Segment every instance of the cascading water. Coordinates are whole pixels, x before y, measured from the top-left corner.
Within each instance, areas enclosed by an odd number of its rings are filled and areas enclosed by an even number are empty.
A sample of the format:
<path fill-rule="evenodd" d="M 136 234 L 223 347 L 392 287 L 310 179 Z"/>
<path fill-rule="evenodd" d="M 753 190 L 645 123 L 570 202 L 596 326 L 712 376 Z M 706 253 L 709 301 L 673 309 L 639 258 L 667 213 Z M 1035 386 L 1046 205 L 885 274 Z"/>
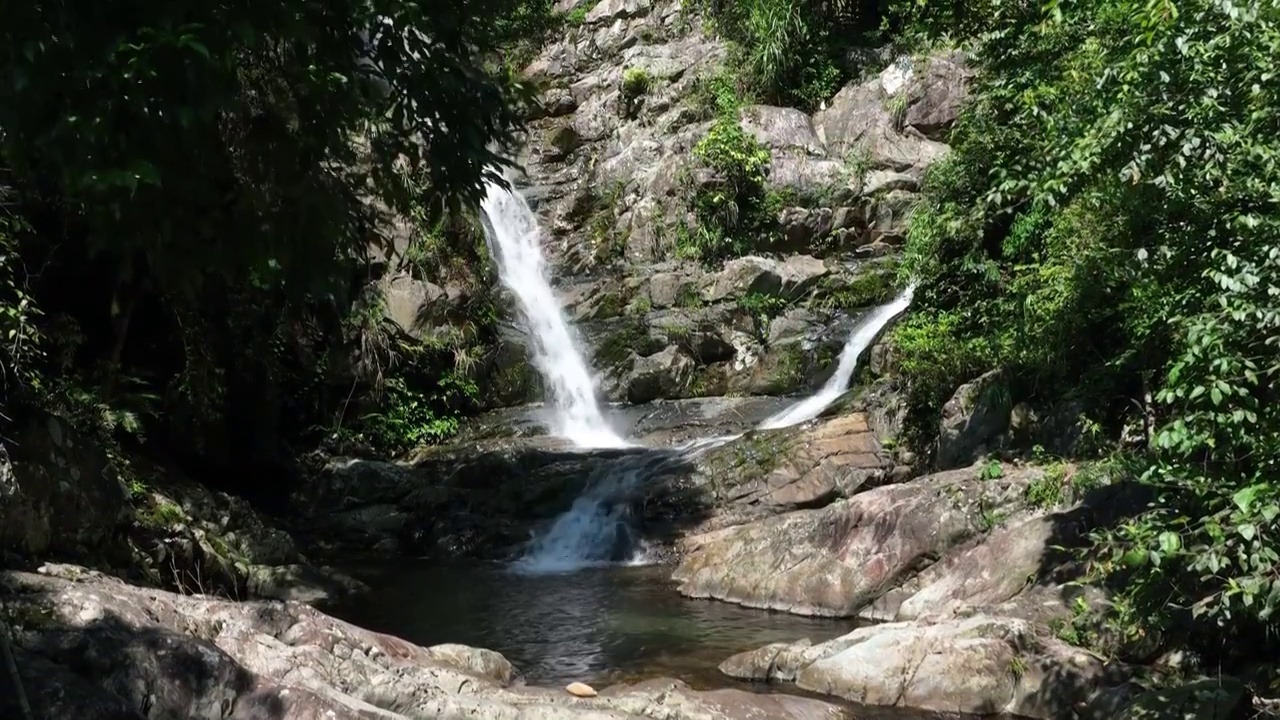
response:
<path fill-rule="evenodd" d="M 586 491 L 576 499 L 571 508 L 556 518 L 545 533 L 533 539 L 525 553 L 512 567 L 519 572 L 534 573 L 566 572 L 597 565 L 620 561 L 643 562 L 646 549 L 635 535 L 628 520 L 636 489 L 653 480 L 672 467 L 741 437 L 734 435 L 693 440 L 677 448 L 645 451 L 604 462 L 588 481 Z M 756 428 L 764 430 L 789 427 L 815 418 L 844 394 L 857 366 L 858 358 L 886 327 L 910 305 L 914 289 L 912 285 L 891 302 L 874 310 L 859 322 L 844 346 L 833 374 L 818 392 L 760 423 Z"/>
<path fill-rule="evenodd" d="M 792 426 L 815 418 L 842 396 L 847 389 L 861 355 L 875 340 L 889 323 L 908 308 L 911 302 L 914 289 L 913 285 L 907 288 L 889 304 L 877 308 L 859 322 L 841 352 L 835 372 L 817 393 L 767 419 L 759 425 L 759 429 L 777 429 Z"/>
<path fill-rule="evenodd" d="M 481 207 L 487 219 L 491 250 L 496 256 L 502 282 L 516 296 L 530 336 L 532 359 L 547 385 L 548 403 L 553 409 L 553 431 L 577 445 L 590 448 L 624 447 L 629 444 L 615 433 L 605 419 L 598 403 L 594 379 L 580 351 L 577 339 L 564 317 L 549 282 L 545 258 L 540 245 L 541 234 L 536 216 L 518 192 L 489 183 Z"/>

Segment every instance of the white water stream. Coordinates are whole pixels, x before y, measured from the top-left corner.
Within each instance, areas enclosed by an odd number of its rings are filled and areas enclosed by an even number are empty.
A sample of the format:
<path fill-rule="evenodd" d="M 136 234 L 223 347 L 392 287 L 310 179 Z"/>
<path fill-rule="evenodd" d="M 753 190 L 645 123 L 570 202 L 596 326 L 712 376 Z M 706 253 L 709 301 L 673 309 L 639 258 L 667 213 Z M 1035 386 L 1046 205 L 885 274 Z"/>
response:
<path fill-rule="evenodd" d="M 736 435 L 695 439 L 679 447 L 629 455 L 602 464 L 588 481 L 586 491 L 576 499 L 571 508 L 556 518 L 546 532 L 532 540 L 525 553 L 513 566 L 517 571 L 528 573 L 568 572 L 586 567 L 624 560 L 633 563 L 644 563 L 651 552 L 635 535 L 629 522 L 632 496 L 644 483 L 659 480 L 663 471 L 679 463 L 688 463 L 701 454 L 740 438 Z M 842 350 L 834 373 L 817 392 L 762 422 L 756 429 L 765 430 L 785 428 L 816 418 L 846 392 L 859 358 L 889 324 L 910 306 L 914 287 L 909 287 L 889 304 L 877 308 L 859 322 Z"/>
<path fill-rule="evenodd" d="M 532 359 L 544 380 L 552 413 L 553 432 L 584 448 L 627 447 L 627 443 L 609 426 L 598 404 L 595 380 L 580 352 L 578 338 L 566 321 L 551 287 L 545 258 L 541 246 L 541 233 L 536 216 L 520 194 L 490 183 L 481 207 L 488 220 L 491 251 L 495 253 L 502 282 L 517 297 L 531 342 Z"/>
<path fill-rule="evenodd" d="M 632 446 L 609 427 L 598 402 L 594 377 L 583 357 L 578 339 L 564 317 L 549 280 L 537 218 L 521 195 L 490 183 L 481 207 L 488 220 L 487 231 L 503 284 L 516 296 L 530 339 L 532 359 L 544 380 L 552 413 L 553 432 L 584 448 L 620 448 Z M 641 539 L 635 536 L 630 523 L 631 502 L 638 488 L 700 455 L 742 436 L 735 435 L 696 439 L 676 448 L 655 449 L 625 455 L 612 461 L 602 461 L 571 508 L 556 518 L 546 532 L 532 539 L 523 557 L 513 565 L 517 571 L 532 573 L 564 572 L 610 562 L 644 563 L 648 551 Z M 909 287 L 893 301 L 872 311 L 859 322 L 844 346 L 832 376 L 815 394 L 766 419 L 756 429 L 767 430 L 789 427 L 814 419 L 846 393 L 861 354 L 912 301 L 913 287 Z"/>
<path fill-rule="evenodd" d="M 860 356 L 875 340 L 889 323 L 908 308 L 911 302 L 915 286 L 910 286 L 888 304 L 879 307 L 860 321 L 847 341 L 839 357 L 836 370 L 818 392 L 766 420 L 759 425 L 759 429 L 778 429 L 792 426 L 815 418 L 840 398 L 847 390 Z"/>

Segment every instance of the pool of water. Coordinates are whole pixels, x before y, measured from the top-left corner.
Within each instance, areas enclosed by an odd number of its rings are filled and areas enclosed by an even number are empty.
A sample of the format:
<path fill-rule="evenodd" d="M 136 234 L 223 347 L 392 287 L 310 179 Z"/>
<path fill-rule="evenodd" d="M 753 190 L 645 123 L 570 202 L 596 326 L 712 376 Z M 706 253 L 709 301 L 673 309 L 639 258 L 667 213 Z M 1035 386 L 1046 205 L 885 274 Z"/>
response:
<path fill-rule="evenodd" d="M 696 687 L 722 687 L 730 682 L 715 667 L 732 654 L 778 641 L 792 641 L 807 637 L 816 643 L 851 631 L 852 621 L 808 618 L 743 608 L 726 603 L 683 598 L 676 593 L 667 567 L 606 567 L 552 575 L 520 575 L 498 565 L 451 567 L 400 563 L 392 566 L 359 568 L 354 570 L 374 591 L 348 606 L 332 609 L 335 614 L 358 625 L 398 636 L 421 645 L 459 643 L 496 650 L 506 656 L 530 684 L 555 686 L 578 680 L 599 686 L 660 676 L 679 678 Z"/>

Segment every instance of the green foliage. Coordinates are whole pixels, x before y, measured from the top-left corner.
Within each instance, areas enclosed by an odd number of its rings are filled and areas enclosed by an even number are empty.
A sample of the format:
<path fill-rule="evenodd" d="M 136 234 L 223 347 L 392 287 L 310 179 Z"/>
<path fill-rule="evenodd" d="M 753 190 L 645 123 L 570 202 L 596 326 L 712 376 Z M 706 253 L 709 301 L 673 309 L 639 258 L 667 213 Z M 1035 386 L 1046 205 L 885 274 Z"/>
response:
<path fill-rule="evenodd" d="M 478 388 L 474 381 L 459 373 L 444 373 L 430 393 L 411 389 L 403 378 L 393 377 L 385 384 L 385 395 L 381 401 L 382 409 L 362 416 L 353 429 L 344 434 L 342 439 L 351 442 L 365 442 L 376 452 L 394 455 L 420 445 L 434 444 L 452 437 L 459 429 L 460 409 L 477 399 Z"/>
<path fill-rule="evenodd" d="M 991 460 L 985 464 L 979 474 L 979 478 L 983 480 L 994 480 L 1003 477 L 1004 472 L 1002 464 L 997 460 Z"/>
<path fill-rule="evenodd" d="M 784 311 L 789 304 L 787 299 L 779 296 L 755 292 L 738 297 L 737 304 L 740 310 L 750 317 L 757 336 L 763 342 L 767 334 L 770 321 Z"/>
<path fill-rule="evenodd" d="M 895 294 L 898 275 L 898 268 L 896 262 L 883 262 L 860 267 L 857 275 L 849 282 L 838 276 L 829 276 L 821 281 L 815 297 L 817 306 L 829 310 L 852 310 L 878 306 L 889 302 Z"/>
<path fill-rule="evenodd" d="M 625 98 L 634 99 L 644 95 L 651 87 L 653 79 L 646 68 L 635 66 L 626 68 L 622 77 L 621 92 Z"/>
<path fill-rule="evenodd" d="M 715 0 L 698 0 L 697 4 L 709 16 L 716 31 L 731 41 L 733 53 L 730 64 L 735 70 L 735 79 L 742 92 L 773 104 L 796 106 L 812 111 L 823 101 L 832 97 L 850 75 L 843 57 L 851 47 L 872 41 L 878 20 L 877 14 L 863 15 L 862 4 L 840 0 L 745 0 L 741 2 L 719 2 Z"/>
<path fill-rule="evenodd" d="M 691 90 L 690 97 L 691 106 L 698 110 L 700 116 L 705 119 L 737 115 L 744 103 L 744 97 L 733 76 L 727 69 L 722 68 L 715 74 L 699 77 Z"/>
<path fill-rule="evenodd" d="M 518 73 L 534 60 L 537 54 L 547 42 L 557 35 L 567 26 L 581 25 L 588 9 L 583 7 L 568 14 L 562 14 L 555 11 L 555 0 L 489 0 L 491 7 L 497 12 L 483 22 L 491 23 L 492 39 L 509 73 Z"/>
<path fill-rule="evenodd" d="M 565 24 L 570 27 L 579 27 L 585 24 L 586 18 L 592 7 L 589 3 L 587 4 L 582 4 L 574 8 L 565 15 Z"/>
<path fill-rule="evenodd" d="M 606 263 L 623 257 L 630 235 L 628 231 L 619 227 L 619 215 L 627 184 L 623 180 L 605 184 L 599 192 L 593 193 L 588 210 L 589 216 L 586 222 L 587 235 L 592 244 L 592 254 L 597 262 Z"/>
<path fill-rule="evenodd" d="M 1104 537 L 1097 567 L 1122 587 L 1112 617 L 1131 634 L 1206 641 L 1220 649 L 1222 636 L 1260 642 L 1280 606 L 1280 580 L 1275 573 L 1280 525 L 1280 396 L 1280 99 L 1273 68 L 1280 46 L 1280 8 L 1271 3 L 1093 1 L 1007 6 L 981 22 L 990 23 L 977 48 L 982 67 L 974 104 L 953 135 L 953 153 L 925 179 L 925 201 L 910 229 L 906 267 L 919 281 L 914 314 L 893 333 L 908 386 L 909 424 L 927 427 L 954 386 L 990 368 L 1006 368 L 1016 398 L 1051 401 L 1070 393 L 1085 400 L 1089 416 L 1113 436 L 1133 414 L 1155 420 L 1152 446 L 1137 449 L 1141 478 L 1157 496 L 1150 509 Z"/>
<path fill-rule="evenodd" d="M 21 219 L 3 214 L 4 188 L 0 185 L 0 379 L 3 383 L 3 396 L 10 391 L 39 382 L 35 372 L 36 364 L 43 356 L 40 340 L 40 333 L 36 323 L 41 313 L 30 293 L 30 281 L 19 253 L 18 233 L 27 229 Z"/>
<path fill-rule="evenodd" d="M 694 228 L 682 227 L 677 234 L 676 247 L 679 255 L 711 261 L 742 255 L 767 244 L 775 230 L 778 202 L 766 190 L 765 183 L 771 160 L 770 152 L 740 126 L 737 109 L 726 107 L 707 134 L 694 148 L 694 156 L 715 176 L 692 190 L 691 202 L 696 224 Z"/>
<path fill-rule="evenodd" d="M 495 319 L 493 304 L 483 291 L 447 320 L 460 337 L 440 339 L 414 376 L 396 358 L 411 354 L 383 321 L 381 307 L 357 302 L 378 257 L 405 264 L 419 278 L 471 288 L 487 286 L 488 260 L 472 208 L 504 162 L 499 152 L 519 130 L 530 89 L 492 60 L 516 57 L 515 45 L 559 26 L 550 0 L 477 0 L 464 3 L 337 2 L 321 9 L 300 0 L 248 7 L 203 0 L 192 3 L 134 3 L 132 7 L 36 2 L 13 7 L 0 30 L 0 169 L 0 333 L 9 337 L 0 353 L 5 383 L 0 403 L 42 405 L 109 439 L 161 439 L 174 454 L 225 468 L 279 458 L 286 442 L 313 442 L 313 428 L 330 428 L 349 412 L 407 416 L 405 426 L 431 427 L 419 411 L 389 409 L 369 400 L 396 376 L 440 418 L 460 411 L 445 375 L 474 378 Z M 416 230 L 403 259 L 394 257 L 388 242 L 392 211 Z M 433 429 L 409 437 L 440 437 Z"/>

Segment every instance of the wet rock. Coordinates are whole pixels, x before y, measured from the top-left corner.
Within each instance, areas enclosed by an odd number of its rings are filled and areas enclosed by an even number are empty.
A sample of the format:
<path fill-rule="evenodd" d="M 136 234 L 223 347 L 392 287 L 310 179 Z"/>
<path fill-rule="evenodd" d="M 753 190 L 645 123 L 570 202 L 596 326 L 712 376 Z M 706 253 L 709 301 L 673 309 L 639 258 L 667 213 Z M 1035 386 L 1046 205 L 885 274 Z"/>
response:
<path fill-rule="evenodd" d="M 502 558 L 510 547 L 527 539 L 531 528 L 569 507 L 595 469 L 626 451 L 575 452 L 568 444 L 546 436 L 501 438 L 426 449 L 400 463 L 344 458 L 329 459 L 293 497 L 291 511 L 300 532 L 308 535 L 315 552 L 344 553 L 381 545 L 391 552 L 411 552 L 434 557 Z"/>
<path fill-rule="evenodd" d="M 991 371 L 959 387 L 943 408 L 939 428 L 937 463 L 943 469 L 952 468 L 969 463 L 981 454 L 1007 430 L 1010 418 L 1010 406 L 1006 382 L 1000 371 Z"/>
<path fill-rule="evenodd" d="M 804 507 L 820 507 L 857 492 L 861 488 L 881 481 L 890 464 L 869 428 L 865 416 L 855 413 L 805 428 L 754 432 L 701 454 L 652 487 L 641 502 L 649 519 L 674 521 L 682 527 L 680 547 L 698 557 L 701 545 L 717 537 L 717 531 Z M 687 527 L 693 519 L 698 524 Z"/>
<path fill-rule="evenodd" d="M 962 542 L 990 530 L 1000 519 L 1020 508 L 1026 486 L 1044 473 L 1034 468 L 1014 468 L 999 478 L 983 479 L 978 466 L 919 478 L 906 483 L 875 488 L 819 509 L 797 511 L 687 539 L 688 553 L 673 575 L 683 595 L 720 599 L 744 605 L 811 615 L 849 617 L 895 586 L 901 579 Z"/>
<path fill-rule="evenodd" d="M 728 659 L 720 668 L 730 675 L 752 679 L 792 680 L 802 689 L 870 705 L 895 706 L 928 711 L 979 714 L 1011 713 L 1021 717 L 1053 719 L 1072 716 L 1078 706 L 1103 688 L 1118 682 L 1094 655 L 1038 634 L 1030 623 L 1011 618 L 978 616 L 964 619 L 891 623 L 866 627 L 821 644 L 775 644 Z"/>

